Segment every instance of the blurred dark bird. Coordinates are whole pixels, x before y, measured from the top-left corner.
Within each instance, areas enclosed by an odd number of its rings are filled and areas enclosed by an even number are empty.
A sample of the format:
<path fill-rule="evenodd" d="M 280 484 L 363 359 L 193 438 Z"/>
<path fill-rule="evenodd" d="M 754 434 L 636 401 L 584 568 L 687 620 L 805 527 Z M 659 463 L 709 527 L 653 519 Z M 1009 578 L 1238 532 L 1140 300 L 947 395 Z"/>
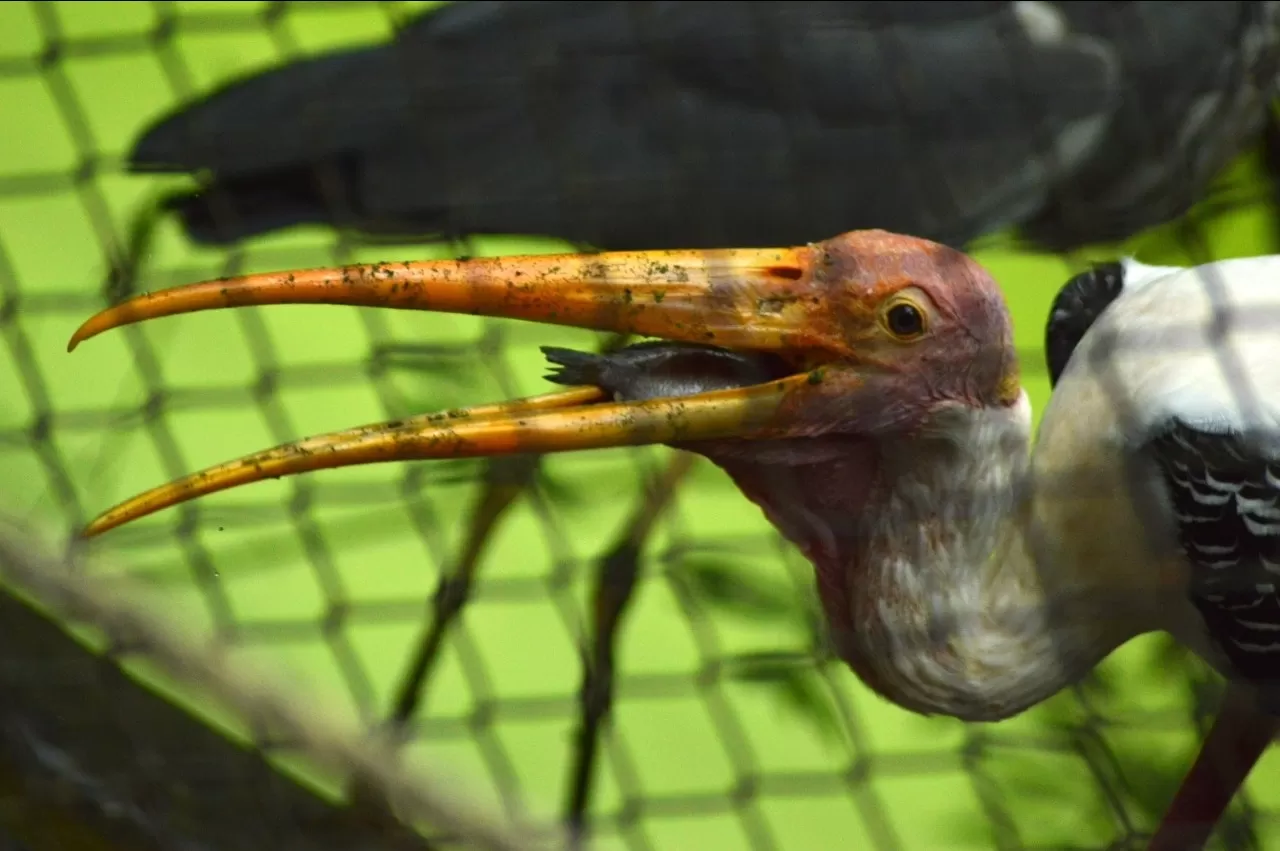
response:
<path fill-rule="evenodd" d="M 413 20 L 389 43 L 304 59 L 233 83 L 180 108 L 145 131 L 128 159 L 132 172 L 196 172 L 203 188 L 167 199 L 195 241 L 224 244 L 300 224 L 326 224 L 369 236 L 417 239 L 488 233 L 546 235 L 602 249 L 795 245 L 815 235 L 871 227 L 911 233 L 957 247 L 992 231 L 1021 224 L 1024 237 L 1052 250 L 1123 238 L 1184 213 L 1229 161 L 1260 136 L 1277 80 L 1277 2 L 1020 2 L 458 2 Z"/>

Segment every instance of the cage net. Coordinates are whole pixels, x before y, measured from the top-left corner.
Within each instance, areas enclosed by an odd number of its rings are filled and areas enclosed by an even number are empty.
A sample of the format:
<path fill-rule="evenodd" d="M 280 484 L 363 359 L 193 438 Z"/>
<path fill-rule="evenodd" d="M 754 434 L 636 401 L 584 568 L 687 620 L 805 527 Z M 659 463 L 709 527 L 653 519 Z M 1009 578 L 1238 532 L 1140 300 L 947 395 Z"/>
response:
<path fill-rule="evenodd" d="M 1218 678 L 1164 638 L 1130 642 L 1079 685 L 1009 722 L 983 726 L 908 714 L 874 697 L 826 648 L 809 566 L 708 462 L 660 448 L 606 450 L 575 456 L 381 465 L 291 478 L 213 496 L 119 529 L 100 542 L 109 558 L 82 560 L 53 546 L 105 507 L 163 481 L 246 452 L 335 428 L 546 391 L 539 345 L 584 346 L 585 333 L 468 316 L 293 306 L 195 314 L 115 331 L 67 355 L 64 341 L 85 317 L 128 294 L 231 274 L 364 261 L 570 250 L 561 242 L 488 236 L 375 246 L 323 228 L 290 229 L 221 250 L 189 243 L 171 220 L 144 216 L 169 179 L 125 176 L 121 161 L 140 129 L 160 113 L 246 71 L 387 35 L 422 3 L 0 3 L 0 494 L 8 517 L 47 531 L 42 543 L 6 533 L 0 555 L 5 567 L 0 828 L 13 848 L 64 848 L 105 837 L 119 848 L 508 847 L 561 840 L 555 826 L 579 811 L 593 847 L 803 849 L 1138 848 L 1169 800 L 1217 704 Z M 1036 410 L 1048 396 L 1040 339 L 1049 300 L 1089 258 L 993 250 L 978 253 L 1006 289 Z M 1192 218 L 1153 237 L 1150 262 L 1182 263 L 1272 250 L 1270 209 L 1231 188 Z M 1263 848 L 1276 798 L 1265 760 L 1217 833 L 1218 848 Z M 1244 162 L 1229 178 L 1248 188 L 1255 163 Z"/>

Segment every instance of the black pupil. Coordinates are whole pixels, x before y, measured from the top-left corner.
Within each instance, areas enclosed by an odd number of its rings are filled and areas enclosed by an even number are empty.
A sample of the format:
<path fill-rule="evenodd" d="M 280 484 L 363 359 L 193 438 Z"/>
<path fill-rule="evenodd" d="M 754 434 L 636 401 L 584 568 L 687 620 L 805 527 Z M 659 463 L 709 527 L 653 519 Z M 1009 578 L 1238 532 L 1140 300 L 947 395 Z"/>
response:
<path fill-rule="evenodd" d="M 888 312 L 889 327 L 896 335 L 907 336 L 918 334 L 922 331 L 923 327 L 922 317 L 918 310 L 910 305 L 897 305 Z"/>

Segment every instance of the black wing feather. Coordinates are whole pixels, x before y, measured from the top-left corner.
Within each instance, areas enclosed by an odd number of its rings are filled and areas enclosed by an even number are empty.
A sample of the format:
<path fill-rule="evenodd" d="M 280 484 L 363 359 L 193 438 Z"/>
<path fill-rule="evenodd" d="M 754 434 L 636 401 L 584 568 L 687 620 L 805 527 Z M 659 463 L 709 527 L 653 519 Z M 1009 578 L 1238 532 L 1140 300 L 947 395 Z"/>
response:
<path fill-rule="evenodd" d="M 389 44 L 299 62 L 229 86 L 163 119 L 144 134 L 130 159 L 134 168 L 208 172 L 215 191 L 177 205 L 194 237 L 215 242 L 236 239 L 293 217 L 322 222 L 336 203 L 349 226 L 373 232 L 542 233 L 610 249 L 795 244 L 852 229 L 876 226 L 958 244 L 1029 213 L 1046 200 L 1052 169 L 1066 169 L 1090 152 L 1088 145 L 1060 161 L 1045 146 L 1085 119 L 1103 121 L 1118 102 L 1114 62 L 1105 51 L 1069 39 L 1058 45 L 1035 45 L 1022 30 L 1009 2 L 973 3 L 494 3 L 468 2 L 425 15 Z"/>
<path fill-rule="evenodd" d="M 1051 306 L 1045 334 L 1046 363 L 1051 386 L 1056 386 L 1078 345 L 1100 316 L 1121 293 L 1124 287 L 1124 266 L 1118 262 L 1101 263 L 1071 278 L 1060 290 Z"/>
<path fill-rule="evenodd" d="M 140 139 L 130 159 L 135 170 L 180 170 L 209 175 L 208 193 L 187 195 L 174 205 L 194 239 L 220 243 L 306 221 L 411 237 L 469 233 L 543 234 L 608 249 L 796 244 L 857 228 L 880 227 L 959 246 L 980 235 L 1021 222 L 1031 238 L 1054 249 L 1122 237 L 1180 214 L 1261 126 L 1268 101 L 1260 86 L 1277 78 L 1273 6 L 1259 2 L 1073 2 L 1040 4 L 1066 20 L 1066 38 L 1031 38 L 1011 2 L 481 2 L 473 0 L 430 12 L 403 29 L 391 43 L 302 61 L 223 88 L 163 118 Z"/>
<path fill-rule="evenodd" d="M 1191 566 L 1190 597 L 1205 619 L 1208 630 L 1242 678 L 1275 689 L 1280 677 L 1280 459 L 1268 457 L 1243 436 L 1203 431 L 1175 419 L 1148 443 L 1148 450 L 1160 466 L 1174 510 L 1181 546 Z"/>

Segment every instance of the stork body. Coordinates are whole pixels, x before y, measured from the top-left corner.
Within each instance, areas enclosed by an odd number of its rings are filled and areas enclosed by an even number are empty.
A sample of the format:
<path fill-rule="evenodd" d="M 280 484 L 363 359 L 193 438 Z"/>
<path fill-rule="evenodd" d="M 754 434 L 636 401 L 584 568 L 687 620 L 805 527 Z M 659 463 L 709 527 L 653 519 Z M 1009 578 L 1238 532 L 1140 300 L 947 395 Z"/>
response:
<path fill-rule="evenodd" d="M 1213 727 L 1151 846 L 1152 851 L 1199 848 L 1280 727 L 1280 441 L 1280 301 L 1273 292 L 1280 256 L 1225 260 L 1192 269 L 1148 266 L 1130 259 L 1097 267 L 1070 280 L 1056 299 L 1046 333 L 1050 375 L 1056 386 L 1045 420 L 1046 432 L 1058 409 L 1098 423 L 1112 454 L 1111 469 L 1129 471 L 1112 484 L 1127 488 L 1130 498 L 1121 502 L 1140 512 L 1147 551 L 1134 553 L 1184 592 L 1170 599 L 1163 626 L 1229 679 L 1227 695 Z M 1116 552 L 1115 536 L 1136 531 L 1115 524 L 1118 515 L 1105 512 L 1091 519 L 1075 511 L 1068 521 L 1089 521 L 1109 552 Z"/>
<path fill-rule="evenodd" d="M 1268 568 L 1280 563 L 1265 533 L 1276 512 L 1268 459 L 1280 456 L 1275 406 L 1280 343 L 1265 314 L 1280 258 L 1224 262 L 1206 270 L 1223 284 L 1207 296 L 1200 270 L 1159 269 L 1131 263 L 1068 284 L 1050 324 L 1050 363 L 1057 385 L 1034 442 L 1007 309 L 996 282 L 969 257 L 927 241 L 872 230 L 792 249 L 635 253 L 381 264 L 225 279 L 136 297 L 89 319 L 74 335 L 71 346 L 114 326 L 195 310 L 251 304 L 330 303 L 485 314 L 666 338 L 601 356 L 549 349 L 563 393 L 311 437 L 202 471 L 129 500 L 93 521 L 89 535 L 216 490 L 310 470 L 398 459 L 485 456 L 663 442 L 716 462 L 811 561 L 831 631 L 842 657 L 869 686 L 907 710 L 977 721 L 1006 719 L 1071 684 L 1120 644 L 1141 633 L 1166 630 L 1232 678 L 1240 698 L 1230 705 L 1251 732 L 1264 728 L 1254 697 L 1269 690 L 1270 632 L 1280 633 Z M 1216 358 L 1232 352 L 1259 404 L 1239 411 Z M 1228 321 L 1213 323 L 1216 304 L 1228 306 Z"/>
<path fill-rule="evenodd" d="M 1128 494 L 1117 502 L 1131 505 L 1142 520 L 1139 528 L 1122 526 L 1130 520 L 1117 513 L 1092 518 L 1071 510 L 1067 523 L 1089 523 L 1101 539 L 1144 532 L 1147 561 L 1166 565 L 1158 572 L 1180 589 L 1197 616 L 1170 623 L 1170 631 L 1229 678 L 1258 687 L 1265 702 L 1279 710 L 1280 650 L 1280 431 L 1280 304 L 1275 292 L 1280 256 L 1229 260 L 1189 269 L 1153 267 L 1128 260 L 1119 265 L 1119 293 L 1081 340 L 1061 374 L 1045 414 L 1044 436 L 1052 446 L 1057 432 L 1068 434 L 1064 447 L 1070 452 L 1084 434 L 1108 453 L 1098 465 L 1128 472 L 1117 482 Z M 1093 423 L 1088 431 L 1060 425 L 1077 419 Z"/>
<path fill-rule="evenodd" d="M 1124 237 L 1182 214 L 1263 127 L 1280 52 L 1276 2 L 887 2 L 472 2 L 468 0 L 418 16 L 387 43 L 310 57 L 233 82 L 165 115 L 141 135 L 128 159 L 134 172 L 181 171 L 204 176 L 200 191 L 180 193 L 171 203 L 195 240 L 224 243 L 308 222 L 397 237 L 493 233 L 544 234 L 604 249 L 777 245 L 874 225 L 960 246 L 986 233 L 1021 223 L 1039 244 L 1057 249 Z"/>

